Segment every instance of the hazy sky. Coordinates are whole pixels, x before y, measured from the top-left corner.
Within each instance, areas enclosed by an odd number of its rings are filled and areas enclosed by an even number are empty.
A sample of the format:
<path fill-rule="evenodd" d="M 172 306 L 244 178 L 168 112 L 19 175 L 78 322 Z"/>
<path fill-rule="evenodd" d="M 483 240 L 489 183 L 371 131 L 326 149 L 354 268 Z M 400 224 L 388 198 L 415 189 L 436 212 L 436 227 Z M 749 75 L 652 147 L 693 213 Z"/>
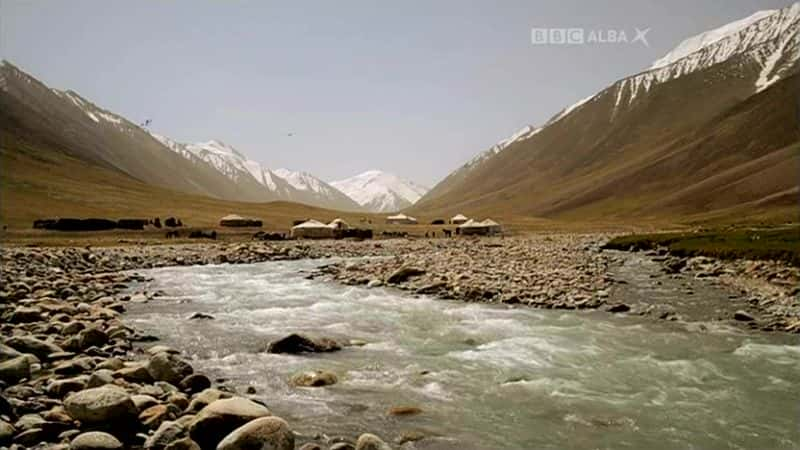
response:
<path fill-rule="evenodd" d="M 0 55 L 53 87 L 75 90 L 97 104 L 137 122 L 152 119 L 152 130 L 181 141 L 223 140 L 266 166 L 306 170 L 326 180 L 343 178 L 376 167 L 430 186 L 467 160 L 527 124 L 541 124 L 559 110 L 625 76 L 643 70 L 686 37 L 766 9 L 786 7 L 791 1 L 753 0 L 585 1 L 581 0 L 513 1 L 345 1 L 18 1 L 0 0 Z M 590 30 L 623 30 L 631 41 L 636 29 L 647 29 L 648 47 L 640 44 L 531 45 L 531 28 L 581 27 Z"/>

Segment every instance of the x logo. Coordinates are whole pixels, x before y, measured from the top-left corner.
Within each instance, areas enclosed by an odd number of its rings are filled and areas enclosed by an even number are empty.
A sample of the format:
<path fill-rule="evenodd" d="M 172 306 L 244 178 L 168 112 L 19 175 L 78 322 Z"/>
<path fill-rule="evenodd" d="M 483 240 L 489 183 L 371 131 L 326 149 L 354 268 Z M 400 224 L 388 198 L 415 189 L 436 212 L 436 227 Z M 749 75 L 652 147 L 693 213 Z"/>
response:
<path fill-rule="evenodd" d="M 647 28 L 642 30 L 638 28 L 635 28 L 635 31 L 636 35 L 632 41 L 630 42 L 634 43 L 638 41 L 642 42 L 643 46 L 649 47 L 649 44 L 646 37 L 647 33 L 649 32 L 651 28 Z"/>

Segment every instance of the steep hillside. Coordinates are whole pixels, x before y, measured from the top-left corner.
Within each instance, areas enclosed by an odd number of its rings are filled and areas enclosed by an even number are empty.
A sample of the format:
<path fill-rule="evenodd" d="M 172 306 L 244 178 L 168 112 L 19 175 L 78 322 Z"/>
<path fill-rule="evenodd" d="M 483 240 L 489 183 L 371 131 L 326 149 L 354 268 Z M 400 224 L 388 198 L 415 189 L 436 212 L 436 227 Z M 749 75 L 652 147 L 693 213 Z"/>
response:
<path fill-rule="evenodd" d="M 81 160 L 117 171 L 146 183 L 183 192 L 227 199 L 264 200 L 257 186 L 240 186 L 223 176 L 205 162 L 197 158 L 185 158 L 168 151 L 146 131 L 122 117 L 101 108 L 72 91 L 61 91 L 49 88 L 34 78 L 4 60 L 0 65 L 0 130 L 5 134 L 15 135 L 48 148 L 56 149 Z"/>
<path fill-rule="evenodd" d="M 534 128 L 505 147 L 459 169 L 432 190 L 411 209 L 414 213 L 463 211 L 475 213 L 545 215 L 550 217 L 653 216 L 669 214 L 691 215 L 771 198 L 780 198 L 797 187 L 798 179 L 783 167 L 793 168 L 792 144 L 799 140 L 796 103 L 787 100 L 797 98 L 798 56 L 800 52 L 800 3 L 782 10 L 759 15 L 740 26 L 724 27 L 702 38 L 687 41 L 647 71 L 616 82 L 599 93 L 565 109 L 539 129 Z M 733 190 L 732 179 L 738 179 Z"/>

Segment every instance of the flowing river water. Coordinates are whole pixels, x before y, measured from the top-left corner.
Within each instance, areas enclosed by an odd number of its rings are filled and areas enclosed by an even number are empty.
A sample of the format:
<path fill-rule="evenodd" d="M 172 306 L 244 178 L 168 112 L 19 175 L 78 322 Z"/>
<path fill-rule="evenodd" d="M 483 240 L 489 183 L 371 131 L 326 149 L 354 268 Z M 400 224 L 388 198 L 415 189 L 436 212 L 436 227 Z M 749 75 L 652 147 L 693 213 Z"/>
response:
<path fill-rule="evenodd" d="M 368 431 L 392 441 L 403 435 L 425 435 L 423 439 L 402 448 L 468 449 L 601 449 L 605 448 L 658 449 L 800 449 L 800 344 L 795 337 L 750 333 L 727 326 L 709 326 L 705 332 L 690 331 L 686 326 L 594 311 L 555 311 L 466 303 L 411 296 L 391 289 L 351 287 L 306 278 L 307 272 L 328 261 L 305 260 L 254 264 L 167 268 L 144 271 L 152 280 L 146 288 L 167 293 L 148 304 L 132 305 L 127 316 L 131 324 L 191 356 L 196 369 L 230 381 L 241 393 L 250 385 L 275 414 L 287 419 L 295 431 L 308 436 L 318 433 L 353 435 Z M 269 341 L 295 332 L 344 340 L 363 340 L 367 345 L 350 347 L 334 353 L 297 356 L 268 354 L 258 351 Z M 340 382 L 325 388 L 296 388 L 287 382 L 297 372 L 315 369 L 333 371 Z M 423 409 L 419 415 L 396 417 L 386 415 L 392 406 L 413 406 Z M 212 314 L 215 320 L 188 320 L 194 311 Z"/>

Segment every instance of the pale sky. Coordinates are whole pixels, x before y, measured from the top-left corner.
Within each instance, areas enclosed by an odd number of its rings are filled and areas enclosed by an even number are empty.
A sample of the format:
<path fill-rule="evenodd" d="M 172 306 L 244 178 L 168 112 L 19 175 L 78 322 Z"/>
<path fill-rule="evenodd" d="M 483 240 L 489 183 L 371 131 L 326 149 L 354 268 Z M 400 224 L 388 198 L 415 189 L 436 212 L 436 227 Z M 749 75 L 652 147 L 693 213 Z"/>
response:
<path fill-rule="evenodd" d="M 285 167 L 307 171 L 327 180 L 341 179 L 372 168 L 388 171 L 430 187 L 467 160 L 527 124 L 540 125 L 559 110 L 625 76 L 643 70 L 685 38 L 762 10 L 786 7 L 792 2 L 765 0 L 668 0 L 426 1 L 146 1 L 0 1 L 0 55 L 52 87 L 75 90 L 98 105 L 138 122 L 152 118 L 151 130 L 185 142 L 221 140 L 271 168 Z M 631 41 L 637 28 L 646 29 L 649 46 L 633 43 L 570 45 L 531 45 L 532 27 L 624 31 Z"/>

